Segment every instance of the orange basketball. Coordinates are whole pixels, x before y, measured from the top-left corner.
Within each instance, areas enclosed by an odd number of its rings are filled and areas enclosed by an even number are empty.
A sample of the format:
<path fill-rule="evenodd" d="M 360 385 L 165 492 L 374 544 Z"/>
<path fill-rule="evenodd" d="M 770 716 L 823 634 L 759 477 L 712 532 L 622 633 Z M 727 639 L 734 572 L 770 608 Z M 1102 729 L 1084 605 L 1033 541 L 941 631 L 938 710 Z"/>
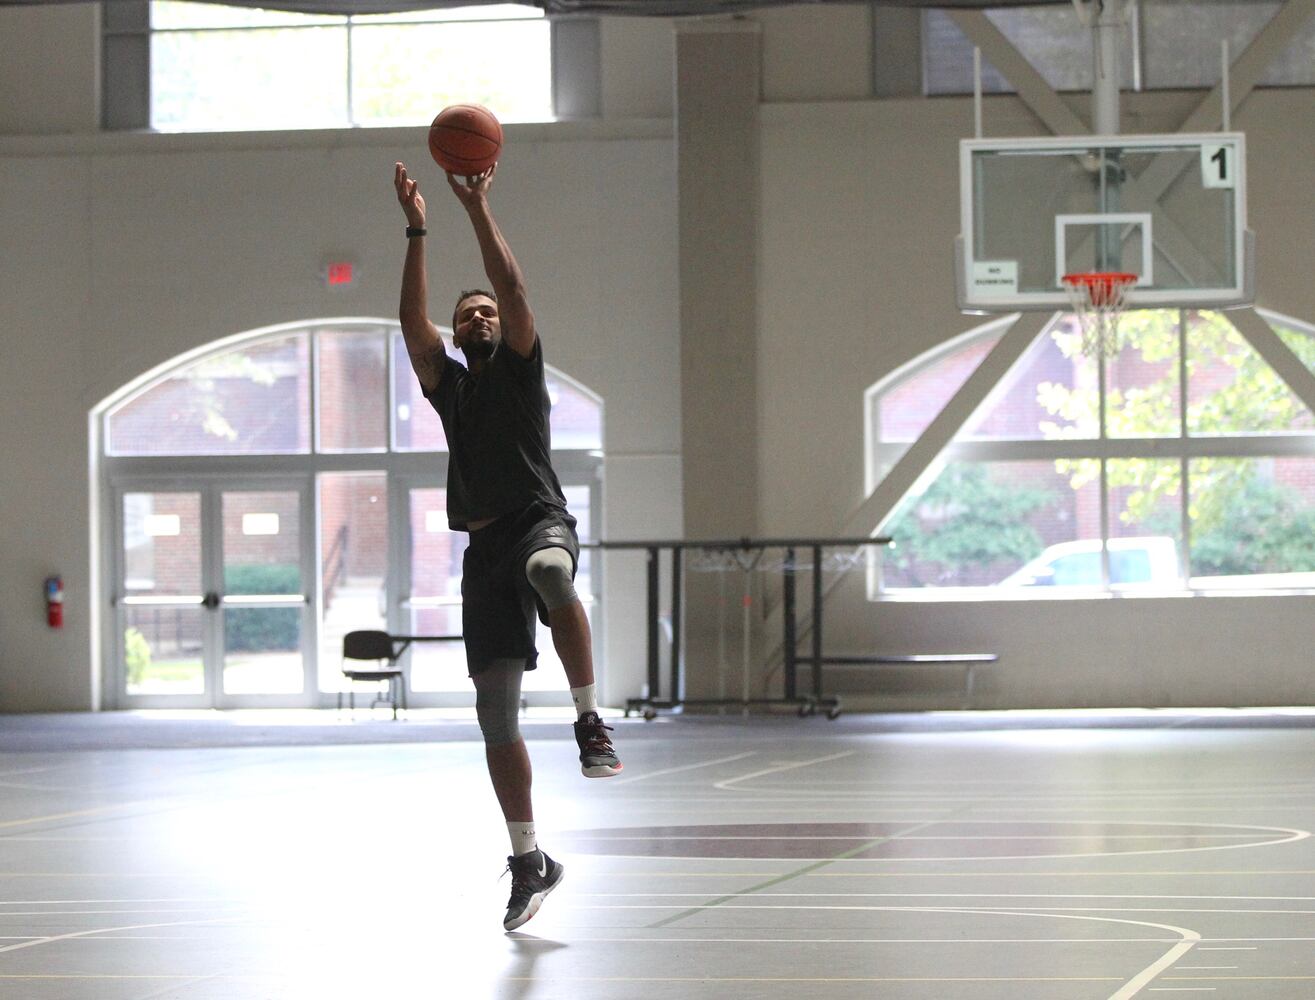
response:
<path fill-rule="evenodd" d="M 488 109 L 476 104 L 456 104 L 443 109 L 434 119 L 429 129 L 428 140 L 429 149 L 434 159 L 443 170 L 459 175 L 475 175 L 485 172 L 497 162 L 502 148 L 503 134 L 500 123 Z"/>

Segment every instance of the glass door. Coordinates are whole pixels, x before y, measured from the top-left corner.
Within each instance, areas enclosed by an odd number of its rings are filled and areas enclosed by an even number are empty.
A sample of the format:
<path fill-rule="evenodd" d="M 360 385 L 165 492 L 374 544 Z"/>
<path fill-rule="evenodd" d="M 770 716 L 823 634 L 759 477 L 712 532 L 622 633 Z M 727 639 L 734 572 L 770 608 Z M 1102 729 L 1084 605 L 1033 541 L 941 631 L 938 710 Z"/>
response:
<path fill-rule="evenodd" d="M 118 494 L 119 571 L 115 599 L 116 632 L 119 640 L 120 692 L 129 708 L 168 704 L 180 707 L 206 707 L 209 703 L 209 677 L 213 650 L 211 631 L 212 610 L 206 603 L 206 567 L 203 524 L 207 495 L 198 489 L 126 488 Z"/>
<path fill-rule="evenodd" d="M 279 479 L 250 484 L 207 483 L 202 486 L 127 482 L 116 488 L 119 563 L 114 598 L 121 700 L 124 707 L 291 707 L 311 704 L 314 694 L 307 680 L 313 668 L 311 601 L 314 555 L 305 526 L 314 522 L 309 490 L 303 483 Z"/>
<path fill-rule="evenodd" d="M 313 574 L 309 572 L 303 525 L 313 520 L 307 516 L 308 491 L 297 484 L 218 488 L 217 504 L 218 530 L 220 649 L 215 707 L 310 705 L 313 691 L 307 683 L 309 652 L 314 648 L 309 596 Z"/>

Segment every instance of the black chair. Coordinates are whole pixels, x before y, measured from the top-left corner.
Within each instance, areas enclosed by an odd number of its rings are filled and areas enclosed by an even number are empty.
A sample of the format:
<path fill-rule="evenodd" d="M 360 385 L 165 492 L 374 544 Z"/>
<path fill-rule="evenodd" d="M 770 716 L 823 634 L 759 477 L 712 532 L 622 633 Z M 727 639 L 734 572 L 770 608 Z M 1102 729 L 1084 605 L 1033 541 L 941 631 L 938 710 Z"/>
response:
<path fill-rule="evenodd" d="M 355 630 L 344 635 L 342 674 L 353 684 L 360 682 L 388 682 L 387 697 L 376 691 L 370 707 L 385 703 L 391 704 L 395 721 L 399 707 L 406 709 L 406 684 L 402 669 L 397 661 L 405 645 L 399 649 L 390 633 L 378 630 Z M 374 667 L 357 667 L 349 665 L 348 661 L 374 661 Z M 354 711 L 355 687 L 348 687 L 350 710 Z M 337 708 L 341 711 L 343 691 L 338 691 Z"/>

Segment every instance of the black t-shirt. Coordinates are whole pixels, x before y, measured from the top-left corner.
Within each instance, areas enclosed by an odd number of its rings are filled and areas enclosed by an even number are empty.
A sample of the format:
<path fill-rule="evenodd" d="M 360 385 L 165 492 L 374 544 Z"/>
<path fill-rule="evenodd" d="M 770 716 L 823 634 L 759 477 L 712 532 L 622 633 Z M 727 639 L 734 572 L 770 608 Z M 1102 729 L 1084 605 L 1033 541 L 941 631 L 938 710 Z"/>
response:
<path fill-rule="evenodd" d="M 567 503 L 550 460 L 549 401 L 541 346 L 536 337 L 533 355 L 526 360 L 505 344 L 499 344 L 477 377 L 448 354 L 437 387 L 426 396 L 442 420 L 450 453 L 447 482 L 447 507 L 449 526 L 454 530 L 466 530 L 468 523 L 517 511 L 537 500 L 564 511 Z"/>

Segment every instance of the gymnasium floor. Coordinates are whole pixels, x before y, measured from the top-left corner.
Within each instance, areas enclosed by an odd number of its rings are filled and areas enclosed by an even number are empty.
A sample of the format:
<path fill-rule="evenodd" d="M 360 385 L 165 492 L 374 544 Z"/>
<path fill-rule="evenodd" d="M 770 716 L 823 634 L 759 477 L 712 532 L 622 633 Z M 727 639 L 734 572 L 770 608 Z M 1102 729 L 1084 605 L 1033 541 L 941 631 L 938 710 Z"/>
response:
<path fill-rule="evenodd" d="M 268 725 L 240 715 L 191 723 L 129 715 L 0 718 L 0 996 L 8 1000 L 212 1000 L 674 998 L 984 998 L 1054 1000 L 1198 995 L 1226 998 L 1315 998 L 1315 713 L 1289 712 L 986 713 L 820 719 L 713 717 L 615 721 L 626 773 L 606 782 L 580 777 L 566 721 L 530 721 L 541 843 L 567 866 L 566 880 L 522 933 L 503 934 L 505 832 L 488 789 L 474 725 L 439 718 L 351 722 L 320 713 L 311 724 Z"/>

